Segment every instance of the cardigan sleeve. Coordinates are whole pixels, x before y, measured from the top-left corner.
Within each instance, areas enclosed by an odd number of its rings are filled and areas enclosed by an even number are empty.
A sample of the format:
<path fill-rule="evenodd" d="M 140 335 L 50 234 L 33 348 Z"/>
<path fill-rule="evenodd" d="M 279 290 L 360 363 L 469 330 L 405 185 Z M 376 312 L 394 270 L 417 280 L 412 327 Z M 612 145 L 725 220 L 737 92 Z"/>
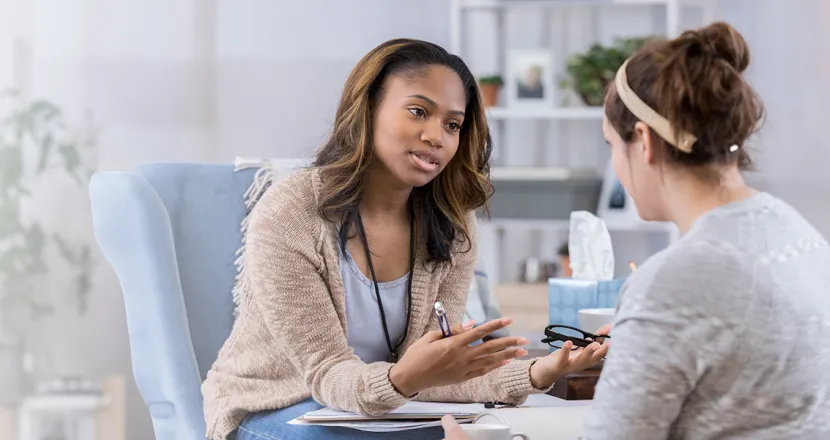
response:
<path fill-rule="evenodd" d="M 513 404 L 523 403 L 529 394 L 544 393 L 549 389 L 536 389 L 531 383 L 529 370 L 534 360 L 515 360 L 510 363 L 487 374 L 458 384 L 427 389 L 418 394 L 415 399 L 425 401 L 462 402 L 492 402 L 497 401 Z M 451 324 L 458 323 L 463 319 L 468 294 L 477 258 L 477 250 L 475 229 L 476 221 L 475 213 L 471 213 L 467 218 L 470 234 L 470 243 L 457 245 L 453 261 L 453 265 L 439 288 L 438 299 L 444 305 Z M 439 328 L 437 319 L 433 314 L 425 332 Z"/>
<path fill-rule="evenodd" d="M 290 180 L 267 190 L 250 214 L 245 254 L 245 274 L 250 280 L 249 296 L 255 308 L 261 315 L 269 332 L 297 370 L 316 401 L 335 409 L 373 415 L 386 413 L 404 404 L 408 399 L 396 391 L 387 375 L 393 364 L 384 362 L 365 364 L 351 351 L 344 334 L 338 326 L 339 320 L 324 273 L 321 240 L 322 220 L 317 216 L 312 192 L 301 185 L 291 185 Z"/>

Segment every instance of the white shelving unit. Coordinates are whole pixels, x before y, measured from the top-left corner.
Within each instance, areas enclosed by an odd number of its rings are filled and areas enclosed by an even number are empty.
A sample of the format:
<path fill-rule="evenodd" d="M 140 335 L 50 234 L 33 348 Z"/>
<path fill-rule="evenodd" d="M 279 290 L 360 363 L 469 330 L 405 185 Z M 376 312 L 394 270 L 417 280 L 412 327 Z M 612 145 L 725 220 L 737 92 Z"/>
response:
<path fill-rule="evenodd" d="M 499 107 L 488 108 L 488 117 L 492 120 L 525 119 L 574 120 L 580 120 L 601 121 L 603 116 L 603 109 L 600 107 L 576 107 L 570 108 L 566 107 L 540 108 L 521 108 Z"/>
<path fill-rule="evenodd" d="M 476 75 L 507 72 L 508 52 L 529 48 L 550 50 L 553 54 L 553 62 L 561 72 L 571 52 L 584 50 L 594 42 L 608 42 L 609 33 L 619 37 L 630 36 L 661 35 L 670 38 L 679 35 L 682 29 L 714 21 L 718 0 L 450 0 L 451 52 L 461 55 Z M 499 182 L 531 182 L 572 181 L 582 179 L 601 179 L 606 169 L 608 153 L 600 134 L 603 108 L 583 105 L 578 97 L 571 95 L 570 104 L 558 99 L 552 106 L 513 106 L 506 102 L 487 110 L 494 137 L 494 164 L 491 170 L 491 179 L 498 189 Z M 567 237 L 569 222 L 565 219 L 494 218 L 482 226 L 480 245 L 485 266 L 492 274 L 490 278 L 499 283 L 502 260 L 510 266 L 523 256 L 511 255 L 506 247 L 519 246 L 509 233 L 532 232 L 534 238 L 526 241 L 536 246 L 547 237 Z M 670 243 L 680 238 L 675 226 L 657 223 L 609 223 L 607 228 L 614 234 L 659 235 Z M 476 69 L 483 52 L 490 60 L 484 64 L 495 68 Z M 648 17 L 628 22 L 633 14 L 642 14 Z M 653 242 L 653 238 L 642 238 L 642 243 Z M 519 152 L 521 160 L 508 156 Z M 691 15 L 695 23 L 688 22 Z"/>
<path fill-rule="evenodd" d="M 681 28 L 681 15 L 683 6 L 697 6 L 703 9 L 702 22 L 710 22 L 714 20 L 718 0 L 451 0 L 451 9 L 450 14 L 452 30 L 451 37 L 451 48 L 453 53 L 462 53 L 462 39 L 463 15 L 464 11 L 482 10 L 530 8 L 543 9 L 558 8 L 572 6 L 597 7 L 608 6 L 661 6 L 666 8 L 666 37 L 673 37 L 680 34 Z"/>
<path fill-rule="evenodd" d="M 503 181 L 560 181 L 582 179 L 595 179 L 599 177 L 596 171 L 592 168 L 576 168 L 554 167 L 496 167 L 491 170 L 490 177 L 492 182 Z"/>

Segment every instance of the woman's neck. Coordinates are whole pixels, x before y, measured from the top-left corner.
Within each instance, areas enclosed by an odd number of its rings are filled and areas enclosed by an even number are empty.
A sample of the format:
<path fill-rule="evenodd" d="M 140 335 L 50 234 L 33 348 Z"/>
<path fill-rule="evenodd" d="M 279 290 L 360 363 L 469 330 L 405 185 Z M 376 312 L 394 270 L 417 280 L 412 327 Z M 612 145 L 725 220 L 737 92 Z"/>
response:
<path fill-rule="evenodd" d="M 669 220 L 676 224 L 682 233 L 686 233 L 699 218 L 708 212 L 718 207 L 748 198 L 758 192 L 746 184 L 737 168 L 726 171 L 717 183 L 706 182 L 692 175 L 675 176 L 667 187 L 665 194 Z"/>
<path fill-rule="evenodd" d="M 408 217 L 408 202 L 413 188 L 401 183 L 398 179 L 394 178 L 382 165 L 376 162 L 377 165 L 370 166 L 365 175 L 363 192 L 360 204 L 361 215 L 365 217 L 382 218 L 393 218 Z"/>

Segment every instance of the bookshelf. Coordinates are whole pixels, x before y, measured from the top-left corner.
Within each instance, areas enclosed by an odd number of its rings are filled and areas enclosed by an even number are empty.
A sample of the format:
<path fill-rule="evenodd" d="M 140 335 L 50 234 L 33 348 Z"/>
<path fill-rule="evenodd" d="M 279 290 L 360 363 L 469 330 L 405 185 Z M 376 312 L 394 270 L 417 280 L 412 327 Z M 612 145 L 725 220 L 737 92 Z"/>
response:
<path fill-rule="evenodd" d="M 521 261 L 529 257 L 550 257 L 561 242 L 568 238 L 568 212 L 580 209 L 596 212 L 598 192 L 603 182 L 610 154 L 601 136 L 602 107 L 586 105 L 578 95 L 559 84 L 570 56 L 584 51 L 595 43 L 610 44 L 618 37 L 657 36 L 674 37 L 685 28 L 695 27 L 716 18 L 718 0 L 450 0 L 450 51 L 461 56 L 476 76 L 498 74 L 507 79 L 515 64 L 515 54 L 524 51 L 548 52 L 554 80 L 545 83 L 553 98 L 541 104 L 528 105 L 507 97 L 508 84 L 502 87 L 497 104 L 486 109 L 494 143 L 490 177 L 496 190 L 493 200 L 492 219 L 480 221 L 479 248 L 484 268 L 494 283 L 516 283 Z M 678 239 L 679 234 L 673 224 L 607 221 L 614 243 L 620 236 L 620 257 L 649 255 Z"/>

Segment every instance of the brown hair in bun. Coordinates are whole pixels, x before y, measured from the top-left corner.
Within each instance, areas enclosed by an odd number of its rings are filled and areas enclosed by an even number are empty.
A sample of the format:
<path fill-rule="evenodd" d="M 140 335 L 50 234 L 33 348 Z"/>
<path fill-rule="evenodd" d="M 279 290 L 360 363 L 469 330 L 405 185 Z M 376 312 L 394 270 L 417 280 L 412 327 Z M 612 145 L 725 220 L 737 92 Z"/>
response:
<path fill-rule="evenodd" d="M 649 106 L 668 119 L 674 129 L 687 131 L 698 138 L 690 153 L 685 153 L 663 141 L 662 154 L 667 162 L 689 167 L 703 168 L 710 165 L 725 165 L 736 164 L 742 169 L 750 169 L 753 163 L 743 143 L 759 128 L 764 115 L 763 104 L 741 74 L 750 64 L 750 50 L 744 38 L 731 26 L 723 21 L 699 29 L 686 31 L 677 38 L 670 40 L 651 40 L 632 56 L 628 63 L 626 73 L 630 87 Z M 625 106 L 617 94 L 612 82 L 606 97 L 605 112 L 610 124 L 627 143 L 633 140 L 635 124 L 638 120 Z"/>

